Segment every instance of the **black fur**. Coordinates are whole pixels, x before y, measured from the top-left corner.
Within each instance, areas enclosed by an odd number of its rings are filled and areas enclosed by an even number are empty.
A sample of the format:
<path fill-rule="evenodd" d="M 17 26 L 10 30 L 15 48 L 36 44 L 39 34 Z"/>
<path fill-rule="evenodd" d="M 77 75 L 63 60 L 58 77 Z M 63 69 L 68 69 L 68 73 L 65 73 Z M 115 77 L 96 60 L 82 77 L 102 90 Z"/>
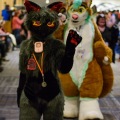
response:
<path fill-rule="evenodd" d="M 19 85 L 17 91 L 17 95 L 18 107 L 20 103 L 21 112 L 22 110 L 24 113 L 24 104 L 30 105 L 40 112 L 40 116 L 43 113 L 47 115 L 43 116 L 47 120 L 62 120 L 64 102 L 63 104 L 64 99 L 60 83 L 58 76 L 58 71 L 62 73 L 68 73 L 72 67 L 73 63 L 73 58 L 75 50 L 75 48 L 80 41 L 81 41 L 81 36 L 80 38 L 78 34 L 77 36 L 77 32 L 71 31 L 69 35 L 68 35 L 66 47 L 65 46 L 60 40 L 56 40 L 56 39 L 52 37 L 52 33 L 58 28 L 59 24 L 58 17 L 56 13 L 48 9 L 44 8 L 43 8 L 38 12 L 29 12 L 26 22 L 26 27 L 30 30 L 32 35 L 31 39 L 23 41 L 20 48 L 20 55 L 19 64 L 20 74 Z M 34 42 L 39 41 L 43 42 L 43 48 L 44 56 L 43 61 L 44 79 L 47 84 L 45 88 L 41 86 L 41 84 L 43 80 L 42 75 L 37 66 L 34 70 L 28 70 L 27 67 L 29 59 L 31 59 L 33 53 L 34 53 L 39 64 L 41 63 L 41 57 L 42 53 L 35 53 L 34 50 Z M 30 103 L 26 103 L 23 101 L 19 99 L 22 95 L 22 99 L 26 99 L 24 96 L 24 92 L 26 96 L 29 102 Z M 43 111 L 41 107 L 44 106 L 44 105 L 41 105 L 41 103 L 45 103 L 46 108 Z M 55 24 L 52 27 L 46 24 L 53 23 Z M 40 23 L 40 24 L 35 25 L 33 21 Z M 52 102 L 50 101 L 54 101 L 50 106 L 48 105 Z M 58 96 L 59 100 L 55 100 Z M 56 105 L 58 108 L 57 112 L 56 110 Z M 25 118 L 25 115 L 21 115 L 20 117 L 24 116 Z"/>
<path fill-rule="evenodd" d="M 56 14 L 54 11 L 50 11 L 52 10 L 45 8 L 47 9 L 42 8 L 44 9 L 41 8 L 40 12 L 33 11 L 29 13 L 27 17 L 26 24 L 27 28 L 32 32 L 32 37 L 36 40 L 37 38 L 37 41 L 44 41 L 46 40 L 42 40 L 44 39 L 50 35 L 58 28 L 59 24 L 57 12 Z M 40 27 L 33 26 L 33 21 L 40 21 L 41 25 Z M 49 27 L 46 25 L 50 22 L 51 24 L 53 21 L 55 26 L 53 27 Z"/>

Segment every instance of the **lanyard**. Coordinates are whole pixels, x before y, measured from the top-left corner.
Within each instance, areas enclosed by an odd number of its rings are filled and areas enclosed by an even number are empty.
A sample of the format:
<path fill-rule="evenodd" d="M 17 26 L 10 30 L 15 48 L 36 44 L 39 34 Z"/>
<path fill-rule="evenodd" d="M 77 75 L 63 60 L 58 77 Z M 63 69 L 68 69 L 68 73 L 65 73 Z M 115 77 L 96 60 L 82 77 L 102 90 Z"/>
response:
<path fill-rule="evenodd" d="M 47 84 L 44 79 L 43 64 L 43 60 L 44 54 L 42 51 L 41 62 L 41 68 L 38 62 L 34 53 L 33 52 L 33 56 L 35 60 L 35 62 L 36 62 L 39 69 L 42 75 L 43 80 L 41 85 L 43 86 L 41 87 L 46 87 L 47 85 Z"/>
<path fill-rule="evenodd" d="M 43 67 L 43 56 L 44 54 L 42 52 L 41 63 L 41 68 L 38 62 L 34 53 L 33 52 L 33 56 L 35 60 L 35 62 L 36 62 L 39 69 L 42 75 L 43 76 L 44 76 Z"/>

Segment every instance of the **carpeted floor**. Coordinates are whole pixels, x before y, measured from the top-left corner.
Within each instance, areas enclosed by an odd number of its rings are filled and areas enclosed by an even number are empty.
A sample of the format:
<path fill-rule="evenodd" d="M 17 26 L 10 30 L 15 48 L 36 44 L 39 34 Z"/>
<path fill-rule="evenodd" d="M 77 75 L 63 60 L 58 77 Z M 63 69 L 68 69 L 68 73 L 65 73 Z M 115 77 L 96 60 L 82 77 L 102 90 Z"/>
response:
<path fill-rule="evenodd" d="M 18 77 L 16 76 L 12 77 L 14 76 L 6 76 L 8 77 L 2 76 L 4 77 L 0 77 L 0 120 L 18 120 L 19 112 L 19 110 L 16 103 L 17 103 L 16 100 L 16 92 L 18 81 Z M 120 120 L 120 97 L 115 97 L 111 94 L 109 94 L 109 95 L 104 98 L 103 98 L 99 100 L 101 109 L 104 116 L 105 120 Z M 70 120 L 68 119 L 63 119 L 66 120 Z M 78 119 L 73 119 L 76 120 Z"/>
<path fill-rule="evenodd" d="M 19 112 L 19 110 L 17 106 L 16 97 L 16 93 L 18 82 L 19 76 L 18 65 L 18 61 L 19 51 L 12 51 L 14 52 L 10 52 L 7 57 L 11 60 L 10 61 L 6 63 L 3 63 L 4 69 L 5 70 L 1 73 L 0 74 L 0 120 L 18 120 Z M 120 68 L 119 70 L 120 63 L 117 62 L 113 67 L 115 76 L 115 80 L 113 88 L 113 91 L 107 96 L 106 97 L 99 100 L 101 109 L 104 116 L 104 120 L 120 120 L 120 77 L 119 72 L 120 74 Z M 69 119 L 63 119 L 66 120 L 71 120 Z M 76 119 L 70 119 L 73 120 L 78 120 Z"/>

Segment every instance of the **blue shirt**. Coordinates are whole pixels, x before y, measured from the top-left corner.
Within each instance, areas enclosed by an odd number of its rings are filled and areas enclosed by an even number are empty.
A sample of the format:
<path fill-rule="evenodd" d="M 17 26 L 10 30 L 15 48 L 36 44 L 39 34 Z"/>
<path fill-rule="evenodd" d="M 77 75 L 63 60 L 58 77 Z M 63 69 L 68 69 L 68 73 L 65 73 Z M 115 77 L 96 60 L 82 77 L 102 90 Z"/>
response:
<path fill-rule="evenodd" d="M 4 20 L 8 20 L 6 21 L 10 20 L 11 15 L 9 10 L 4 9 L 5 10 L 2 10 L 3 21 Z"/>

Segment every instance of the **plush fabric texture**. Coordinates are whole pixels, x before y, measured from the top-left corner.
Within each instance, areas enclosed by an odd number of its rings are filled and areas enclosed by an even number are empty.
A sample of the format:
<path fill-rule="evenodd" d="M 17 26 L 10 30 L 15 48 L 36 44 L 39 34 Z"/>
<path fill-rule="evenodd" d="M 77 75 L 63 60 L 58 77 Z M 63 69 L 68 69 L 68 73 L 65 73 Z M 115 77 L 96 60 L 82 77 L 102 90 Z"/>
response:
<path fill-rule="evenodd" d="M 74 9 L 72 3 L 68 8 L 68 22 L 64 29 L 64 42 L 66 45 L 66 40 L 69 30 L 70 29 L 74 29 L 80 34 L 82 38 L 82 42 L 76 47 L 74 57 L 73 64 L 72 68 L 68 74 L 64 74 L 64 75 L 59 73 L 59 75 L 61 82 L 65 98 L 65 102 L 64 117 L 74 117 L 74 114 L 76 118 L 77 116 L 79 120 L 88 119 L 103 119 L 103 116 L 99 106 L 98 98 L 106 96 L 107 94 L 111 92 L 114 78 L 112 69 L 110 64 L 112 60 L 112 52 L 110 48 L 106 45 L 102 38 L 101 34 L 92 18 L 90 5 L 91 0 L 85 0 L 79 7 Z M 80 101 L 80 105 L 76 104 L 78 103 L 76 102 L 69 104 L 72 100 L 76 101 L 78 100 Z M 75 109 L 80 109 L 77 111 L 72 111 L 71 109 L 73 105 Z M 92 101 L 96 100 L 96 104 Z M 77 100 L 74 98 L 78 98 Z M 85 101 L 85 104 L 81 104 L 84 103 Z"/>
<path fill-rule="evenodd" d="M 29 119 L 40 119 L 42 114 L 43 115 L 43 119 L 48 120 L 63 120 L 63 115 L 64 101 L 63 92 L 61 88 L 61 84 L 58 75 L 58 71 L 63 74 L 69 73 L 72 67 L 73 63 L 73 59 L 75 51 L 76 46 L 81 42 L 82 38 L 78 35 L 76 31 L 70 29 L 67 39 L 66 47 L 62 41 L 57 39 L 53 37 L 53 34 L 58 27 L 59 26 L 59 22 L 57 13 L 47 8 L 42 8 L 38 6 L 41 9 L 36 11 L 34 8 L 36 4 L 32 4 L 32 2 L 26 1 L 31 5 L 26 7 L 29 7 L 34 9 L 27 9 L 28 11 L 27 19 L 26 21 L 26 25 L 28 29 L 31 33 L 31 38 L 22 42 L 20 47 L 19 66 L 20 72 L 19 83 L 17 91 L 17 99 L 18 107 L 20 107 L 20 120 Z M 35 49 L 36 47 L 34 46 L 36 42 L 40 42 L 43 46 L 43 51 L 36 52 Z M 44 81 L 47 85 L 45 86 L 41 85 Z M 29 115 L 30 111 L 34 113 L 29 117 Z M 41 67 L 42 71 L 39 69 L 39 65 Z"/>
<path fill-rule="evenodd" d="M 27 66 L 28 62 L 31 57 L 32 53 L 34 53 L 33 42 L 32 38 L 31 40 L 27 40 L 23 42 L 21 46 L 20 57 L 20 62 L 19 66 L 21 73 L 22 74 L 23 74 L 20 78 L 20 82 L 21 80 L 19 87 L 20 88 L 22 89 L 25 84 L 24 90 L 25 88 L 25 93 L 26 93 L 28 98 L 34 101 L 33 99 L 36 99 L 36 96 L 44 99 L 48 101 L 49 101 L 55 97 L 60 91 L 59 80 L 57 74 L 57 70 L 58 70 L 63 73 L 65 72 L 65 73 L 69 71 L 71 69 L 72 65 L 73 57 L 74 52 L 73 50 L 72 55 L 67 49 L 65 53 L 65 46 L 61 41 L 52 39 L 48 39 L 45 44 L 44 47 L 44 69 L 45 81 L 47 82 L 48 86 L 49 87 L 44 88 L 40 87 L 40 85 L 42 81 L 42 77 L 38 67 L 35 68 L 37 69 L 33 71 L 27 70 Z M 39 59 L 40 62 L 41 53 L 37 54 L 35 54 L 38 61 Z M 27 81 L 23 84 L 22 85 L 23 78 L 27 80 L 24 81 Z M 25 77 L 21 77 L 24 76 L 25 76 L 26 73 L 26 78 Z M 52 91 L 51 92 L 51 93 L 48 92 Z M 34 78 L 34 82 L 33 80 Z M 67 57 L 64 57 L 65 56 Z"/>
<path fill-rule="evenodd" d="M 92 23 L 94 26 L 94 34 L 93 51 L 93 58 L 91 62 L 90 62 L 84 78 L 83 83 L 82 82 L 80 89 L 74 82 L 70 75 L 71 74 L 64 74 L 66 75 L 60 74 L 59 75 L 62 85 L 65 96 L 71 97 L 76 96 L 78 96 L 78 92 L 80 97 L 85 98 L 85 97 L 90 98 L 95 98 L 102 97 L 106 96 L 110 91 L 111 93 L 112 85 L 113 87 L 113 82 L 114 78 L 112 69 L 110 63 L 111 63 L 112 59 L 112 52 L 110 48 L 106 46 L 102 38 L 101 34 L 98 29 L 96 24 L 95 24 L 93 20 Z M 108 62 L 109 64 L 107 65 L 106 66 L 103 62 L 104 56 L 107 56 L 109 58 Z"/>
<path fill-rule="evenodd" d="M 64 33 L 64 31 L 65 25 L 61 25 L 61 27 L 60 25 L 56 31 L 55 31 L 53 35 L 55 38 L 60 40 L 63 41 L 64 37 L 63 39 Z"/>
<path fill-rule="evenodd" d="M 112 69 L 110 65 L 104 65 L 103 62 L 104 56 L 108 56 L 109 58 L 109 62 L 111 62 L 112 58 L 112 53 L 111 49 L 106 46 L 98 29 L 94 22 L 95 30 L 95 34 L 93 47 L 94 55 L 94 59 L 89 63 L 89 67 L 88 68 L 85 76 L 84 81 L 82 84 L 80 89 L 78 89 L 77 85 L 76 87 L 69 74 L 64 75 L 58 74 L 61 76 L 59 76 L 61 81 L 64 92 L 66 96 L 77 96 L 79 91 L 80 96 L 83 97 L 88 97 L 92 98 L 103 97 L 109 93 L 110 92 L 113 85 L 113 73 Z M 90 81 L 91 80 L 93 81 Z"/>

